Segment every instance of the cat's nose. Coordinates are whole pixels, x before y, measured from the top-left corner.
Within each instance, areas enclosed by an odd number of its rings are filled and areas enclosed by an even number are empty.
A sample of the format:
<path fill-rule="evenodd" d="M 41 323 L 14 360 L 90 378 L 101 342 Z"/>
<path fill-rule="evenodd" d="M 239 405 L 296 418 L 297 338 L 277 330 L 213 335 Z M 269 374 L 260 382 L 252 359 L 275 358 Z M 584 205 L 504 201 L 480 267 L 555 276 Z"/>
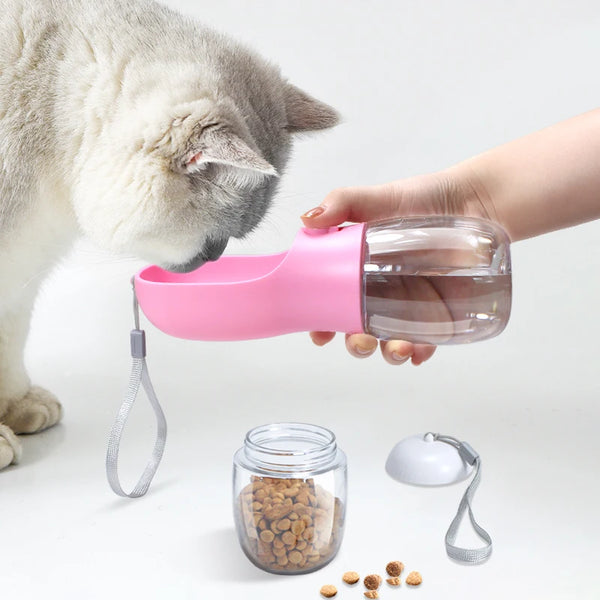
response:
<path fill-rule="evenodd" d="M 188 262 L 180 265 L 175 265 L 168 268 L 169 271 L 180 273 L 188 273 L 197 269 L 207 262 L 210 261 L 216 261 L 223 253 L 228 243 L 228 238 L 220 238 L 215 240 L 213 239 L 208 240 L 200 252 Z"/>

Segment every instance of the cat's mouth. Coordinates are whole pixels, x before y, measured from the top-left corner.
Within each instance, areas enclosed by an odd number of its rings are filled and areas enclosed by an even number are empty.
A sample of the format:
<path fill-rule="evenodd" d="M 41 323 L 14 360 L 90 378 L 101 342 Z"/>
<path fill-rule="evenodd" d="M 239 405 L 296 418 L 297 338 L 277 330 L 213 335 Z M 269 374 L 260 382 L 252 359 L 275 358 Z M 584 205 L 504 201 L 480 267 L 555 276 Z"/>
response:
<path fill-rule="evenodd" d="M 223 253 L 228 243 L 229 238 L 221 238 L 216 240 L 211 239 L 207 241 L 200 252 L 188 262 L 178 265 L 170 265 L 165 269 L 172 272 L 181 273 L 188 273 L 197 269 L 207 262 L 218 260 Z"/>

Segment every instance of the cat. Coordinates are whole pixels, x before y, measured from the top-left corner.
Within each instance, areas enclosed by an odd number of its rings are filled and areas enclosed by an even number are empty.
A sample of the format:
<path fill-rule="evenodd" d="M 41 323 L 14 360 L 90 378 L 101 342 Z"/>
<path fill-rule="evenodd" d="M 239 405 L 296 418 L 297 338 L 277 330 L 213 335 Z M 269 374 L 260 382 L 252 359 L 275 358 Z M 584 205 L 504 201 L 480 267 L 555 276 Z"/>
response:
<path fill-rule="evenodd" d="M 19 461 L 22 446 L 15 434 L 39 432 L 60 421 L 62 406 L 51 392 L 31 384 L 24 365 L 23 354 L 33 303 L 41 281 L 81 234 L 109 251 L 137 256 L 171 270 L 187 272 L 221 256 L 230 237 L 241 238 L 251 231 L 266 213 L 287 160 L 294 133 L 329 128 L 338 122 L 337 112 L 285 80 L 278 69 L 246 47 L 150 0 L 0 0 L 0 307 L 0 469 Z"/>

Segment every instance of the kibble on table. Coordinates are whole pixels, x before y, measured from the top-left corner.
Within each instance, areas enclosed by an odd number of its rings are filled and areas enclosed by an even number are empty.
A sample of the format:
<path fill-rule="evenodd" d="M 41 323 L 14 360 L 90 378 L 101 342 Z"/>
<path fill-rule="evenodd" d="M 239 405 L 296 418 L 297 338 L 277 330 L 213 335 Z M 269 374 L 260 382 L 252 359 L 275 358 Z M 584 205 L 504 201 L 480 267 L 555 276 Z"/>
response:
<path fill-rule="evenodd" d="M 405 582 L 409 585 L 416 586 L 421 584 L 422 582 L 422 577 L 420 573 L 415 571 L 411 571 L 408 575 L 405 580 Z"/>
<path fill-rule="evenodd" d="M 357 583 L 360 579 L 360 577 L 358 573 L 354 571 L 349 571 L 343 574 L 342 580 L 346 583 L 352 585 Z"/>
<path fill-rule="evenodd" d="M 334 597 L 337 593 L 337 589 L 335 586 L 331 585 L 325 585 L 321 588 L 320 592 L 322 596 L 326 598 L 330 598 Z"/>
<path fill-rule="evenodd" d="M 364 584 L 367 589 L 363 595 L 370 600 L 379 599 L 378 590 L 382 582 L 382 577 L 377 574 L 369 574 L 364 579 Z M 391 576 L 385 580 L 391 586 L 398 586 L 401 584 L 400 575 L 404 569 L 404 564 L 399 561 L 391 561 L 386 566 L 386 573 Z M 408 585 L 413 586 L 419 586 L 422 582 L 422 577 L 420 573 L 416 571 L 411 571 L 407 576 L 405 580 Z M 342 579 L 345 584 L 353 585 L 359 581 L 360 577 L 358 573 L 354 571 L 348 571 L 343 574 Z M 337 589 L 332 585 L 326 585 L 321 588 L 321 595 L 327 598 L 331 598 L 337 594 Z"/>
<path fill-rule="evenodd" d="M 381 584 L 382 578 L 376 574 L 372 574 L 365 577 L 364 582 L 365 587 L 369 590 L 377 590 Z"/>
<path fill-rule="evenodd" d="M 399 577 L 402 572 L 404 568 L 404 564 L 399 561 L 392 561 L 387 564 L 386 569 L 387 574 L 391 577 Z"/>

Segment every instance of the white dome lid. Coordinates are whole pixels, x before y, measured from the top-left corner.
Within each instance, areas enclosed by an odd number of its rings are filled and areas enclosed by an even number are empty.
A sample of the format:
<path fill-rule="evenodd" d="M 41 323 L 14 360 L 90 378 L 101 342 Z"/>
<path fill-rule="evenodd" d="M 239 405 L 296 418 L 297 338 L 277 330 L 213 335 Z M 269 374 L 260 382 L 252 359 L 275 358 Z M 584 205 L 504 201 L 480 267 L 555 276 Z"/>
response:
<path fill-rule="evenodd" d="M 472 473 L 472 466 L 462 459 L 456 448 L 449 444 L 435 439 L 433 433 L 426 433 L 407 437 L 396 444 L 390 453 L 386 462 L 386 471 L 394 479 L 404 483 L 422 486 L 434 486 L 445 485 L 461 481 L 467 478 Z"/>

